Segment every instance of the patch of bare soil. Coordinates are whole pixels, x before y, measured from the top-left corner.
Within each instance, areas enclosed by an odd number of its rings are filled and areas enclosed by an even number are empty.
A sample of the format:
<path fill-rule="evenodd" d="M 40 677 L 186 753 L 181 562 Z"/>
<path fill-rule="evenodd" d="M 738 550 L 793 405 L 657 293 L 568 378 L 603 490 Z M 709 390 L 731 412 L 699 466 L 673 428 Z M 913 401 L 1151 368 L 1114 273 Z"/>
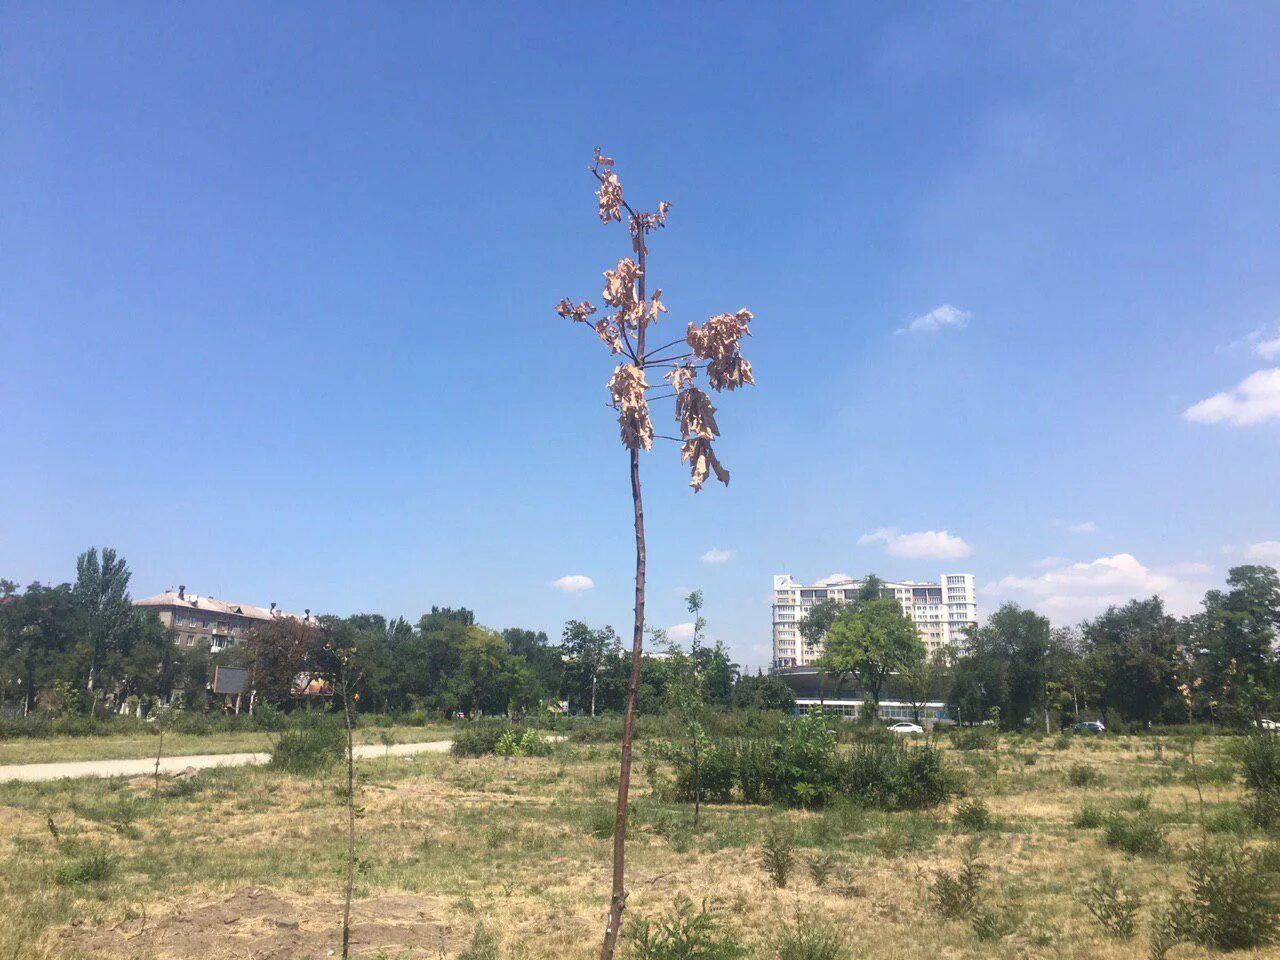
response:
<path fill-rule="evenodd" d="M 307 898 L 262 888 L 243 888 L 227 896 L 201 902 L 186 900 L 175 903 L 160 914 L 149 916 L 137 908 L 115 925 L 72 928 L 63 933 L 68 947 L 89 957 L 120 958 L 154 957 L 158 960 L 322 960 L 341 955 L 341 905 L 338 901 Z M 354 901 L 352 915 L 352 956 L 369 957 L 383 949 L 390 954 L 409 950 L 435 956 L 456 951 L 466 935 L 435 919 L 427 899 L 402 893 Z"/>

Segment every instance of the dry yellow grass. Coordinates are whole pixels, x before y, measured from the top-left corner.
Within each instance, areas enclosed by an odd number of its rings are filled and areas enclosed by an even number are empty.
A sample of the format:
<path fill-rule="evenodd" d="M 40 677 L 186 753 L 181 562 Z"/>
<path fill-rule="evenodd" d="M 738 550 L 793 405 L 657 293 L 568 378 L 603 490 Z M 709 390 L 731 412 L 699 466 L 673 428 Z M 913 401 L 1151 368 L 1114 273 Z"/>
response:
<path fill-rule="evenodd" d="M 1183 849 L 1200 835 L 1201 805 L 1181 748 L 1169 740 L 1106 738 L 1053 749 L 1053 740 L 1006 742 L 999 751 L 948 752 L 950 762 L 972 773 L 972 794 L 985 798 L 997 823 L 982 834 L 981 857 L 990 867 L 989 903 L 1009 916 L 1013 931 L 997 942 L 980 942 L 966 923 L 940 920 L 931 909 L 929 883 L 938 869 L 953 868 L 971 837 L 952 824 L 950 809 L 929 813 L 799 812 L 735 805 L 708 808 L 700 832 L 692 832 L 687 808 L 662 802 L 640 781 L 631 858 L 629 917 L 662 914 L 682 895 L 717 906 L 756 956 L 766 957 L 780 923 L 826 916 L 844 933 L 854 956 L 890 960 L 1039 957 L 1057 960 L 1124 960 L 1145 954 L 1145 930 L 1130 944 L 1109 940 L 1075 898 L 1104 865 L 1122 874 L 1149 909 L 1184 881 Z M 283 778 L 268 769 L 210 771 L 174 796 L 155 798 L 148 780 L 0 786 L 0 915 L 13 920 L 0 935 L 0 957 L 28 960 L 78 957 L 225 960 L 324 957 L 335 944 L 342 853 L 337 780 Z M 593 956 L 607 895 L 607 822 L 614 772 L 609 749 L 562 744 L 556 757 L 462 760 L 436 756 L 362 764 L 361 870 L 354 944 L 360 956 L 450 956 L 461 951 L 480 922 L 501 934 L 506 956 L 531 959 Z M 1131 859 L 1105 846 L 1099 830 L 1074 828 L 1070 821 L 1086 802 L 1105 810 L 1143 804 L 1169 829 L 1169 853 Z M 759 839 L 770 820 L 789 819 L 797 831 L 797 870 L 786 890 L 774 889 L 760 865 Z M 1212 825 L 1230 824 L 1239 789 L 1217 773 L 1226 740 L 1199 743 L 1205 816 Z M 106 880 L 58 883 L 58 872 L 98 851 L 108 854 L 116 868 Z M 835 874 L 820 888 L 805 867 L 820 850 L 837 858 Z M 1101 780 L 1087 787 L 1072 786 L 1067 773 L 1077 763 L 1094 766 Z M 1183 945 L 1173 958 L 1208 956 L 1203 949 Z M 62 840 L 55 844 L 45 818 L 52 817 Z"/>

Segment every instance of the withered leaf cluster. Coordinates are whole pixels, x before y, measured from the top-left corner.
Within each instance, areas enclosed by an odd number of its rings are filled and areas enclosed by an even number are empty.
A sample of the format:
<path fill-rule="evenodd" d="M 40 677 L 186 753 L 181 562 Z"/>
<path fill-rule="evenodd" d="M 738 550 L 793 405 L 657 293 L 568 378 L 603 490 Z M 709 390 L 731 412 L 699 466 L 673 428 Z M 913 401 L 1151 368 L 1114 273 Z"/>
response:
<path fill-rule="evenodd" d="M 603 302 L 616 311 L 592 320 L 597 311 L 590 301 L 562 300 L 555 309 L 561 317 L 590 326 L 614 355 L 624 355 L 628 361 L 617 365 L 607 385 L 611 404 L 617 411 L 622 443 L 632 450 L 651 450 L 654 434 L 646 392 L 651 389 L 645 374 L 646 368 L 673 363 L 664 377 L 675 399 L 675 418 L 680 427 L 681 459 L 690 466 L 692 488 L 699 491 L 711 474 L 727 485 L 730 474 L 717 459 L 711 443 L 720 436 L 714 408 L 707 393 L 694 384 L 700 370 L 705 370 L 711 390 L 732 390 L 755 383 L 750 363 L 741 355 L 741 340 L 750 334 L 751 311 L 744 309 L 711 317 L 701 325 L 688 324 L 685 339 L 691 359 L 663 357 L 663 348 L 650 355 L 638 354 L 639 332 L 667 312 L 660 288 L 647 301 L 639 296 L 642 268 L 634 259 L 624 256 L 613 269 L 604 271 Z M 665 226 L 670 204 L 661 201 L 656 212 L 635 213 L 623 200 L 622 188 L 612 160 L 596 149 L 591 169 L 601 185 L 596 192 L 601 222 L 621 221 L 624 210 L 627 214 L 633 249 L 644 258 L 646 234 Z"/>

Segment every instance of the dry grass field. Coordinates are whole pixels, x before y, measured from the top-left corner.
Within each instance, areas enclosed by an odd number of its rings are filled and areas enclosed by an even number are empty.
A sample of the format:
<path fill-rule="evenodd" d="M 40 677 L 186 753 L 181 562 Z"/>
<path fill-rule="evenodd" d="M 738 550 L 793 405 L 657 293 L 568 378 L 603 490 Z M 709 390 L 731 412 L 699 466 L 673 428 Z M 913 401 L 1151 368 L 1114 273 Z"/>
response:
<path fill-rule="evenodd" d="M 1005 739 L 997 750 L 946 751 L 948 762 L 968 774 L 968 795 L 984 800 L 993 821 L 984 829 L 957 822 L 957 804 L 928 813 L 884 813 L 843 806 L 817 813 L 738 805 L 709 807 L 695 832 L 688 806 L 660 801 L 649 786 L 653 745 L 641 744 L 631 860 L 629 918 L 663 916 L 681 896 L 710 906 L 755 957 L 777 957 L 776 936 L 783 925 L 831 927 L 853 956 L 887 960 L 960 960 L 971 957 L 1118 960 L 1146 956 L 1147 916 L 1186 882 L 1186 850 L 1205 830 L 1266 844 L 1239 813 L 1240 790 L 1227 755 L 1230 738 L 1199 741 L 1194 780 L 1185 741 L 1152 737 Z M 0 785 L 0 958 L 156 958 L 160 960 L 288 960 L 336 955 L 343 848 L 339 778 L 293 778 L 265 768 L 244 768 L 164 781 L 86 781 Z M 360 866 L 353 943 L 359 957 L 494 957 L 535 960 L 594 956 L 604 913 L 614 764 L 611 747 L 561 743 L 552 757 L 460 759 L 436 755 L 361 764 Z M 992 928 L 938 916 L 931 887 L 938 870 L 954 870 L 974 843 L 988 872 L 981 888 Z M 1136 939 L 1110 939 L 1077 898 L 1105 867 L 1120 875 L 1141 902 Z M 1108 846 L 1101 826 L 1075 825 L 1085 811 L 1154 823 L 1165 831 L 1163 850 L 1133 856 Z M 785 888 L 778 888 L 762 866 L 761 841 L 769 827 L 783 822 L 795 835 L 795 866 Z M 1210 956 L 1205 948 L 1183 945 L 1169 953 L 1173 959 Z"/>

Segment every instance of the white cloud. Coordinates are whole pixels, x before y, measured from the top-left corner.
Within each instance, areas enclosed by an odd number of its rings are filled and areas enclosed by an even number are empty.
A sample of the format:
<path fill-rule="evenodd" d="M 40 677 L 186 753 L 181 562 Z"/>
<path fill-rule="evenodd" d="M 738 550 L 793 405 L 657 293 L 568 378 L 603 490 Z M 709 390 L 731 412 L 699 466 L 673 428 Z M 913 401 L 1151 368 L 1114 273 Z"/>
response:
<path fill-rule="evenodd" d="M 1077 534 L 1084 534 L 1096 532 L 1098 528 L 1096 522 L 1091 520 L 1073 524 L 1068 524 L 1066 528 L 1070 533 Z"/>
<path fill-rule="evenodd" d="M 555 589 L 568 593 L 578 592 L 593 589 L 595 585 L 590 577 L 583 575 L 566 575 L 548 584 Z"/>
<path fill-rule="evenodd" d="M 695 625 L 691 622 L 672 625 L 666 628 L 667 637 L 670 641 L 677 642 L 685 642 L 690 640 L 694 637 Z"/>
<path fill-rule="evenodd" d="M 1271 420 L 1280 420 L 1280 367 L 1258 371 L 1245 378 L 1234 390 L 1216 394 L 1193 405 L 1184 412 L 1184 417 L 1192 422 L 1209 423 L 1227 422 L 1235 426 L 1253 425 Z"/>
<path fill-rule="evenodd" d="M 1280 319 L 1273 324 L 1257 328 L 1242 338 L 1230 344 L 1227 349 L 1238 349 L 1246 346 L 1251 352 L 1264 359 L 1269 360 L 1280 357 Z"/>
<path fill-rule="evenodd" d="M 953 559 L 969 556 L 971 548 L 964 540 L 945 531 L 925 531 L 902 533 L 893 528 L 880 528 L 859 538 L 858 545 L 884 544 L 887 553 L 893 556 L 909 558 Z"/>
<path fill-rule="evenodd" d="M 966 326 L 971 314 L 950 304 L 943 304 L 924 314 L 915 317 L 903 327 L 897 330 L 897 334 L 907 334 L 935 332 L 949 327 L 962 328 Z"/>
<path fill-rule="evenodd" d="M 1015 599 L 1047 615 L 1056 623 L 1072 623 L 1098 614 L 1110 606 L 1122 604 L 1131 599 L 1142 599 L 1158 594 L 1164 599 L 1167 609 L 1176 615 L 1188 613 L 1197 608 L 1206 586 L 1205 578 L 1211 569 L 1202 564 L 1184 564 L 1161 568 L 1149 568 L 1126 552 L 1085 562 L 1069 563 L 1033 576 L 1007 576 L 985 587 L 984 591 L 996 601 Z"/>
<path fill-rule="evenodd" d="M 1280 562 L 1280 541 L 1263 541 L 1249 545 L 1245 551 L 1245 557 L 1249 559 L 1274 563 Z"/>
<path fill-rule="evenodd" d="M 726 562 L 734 556 L 734 551 L 717 547 L 713 547 L 700 556 L 700 562 L 711 564 L 721 564 Z"/>

